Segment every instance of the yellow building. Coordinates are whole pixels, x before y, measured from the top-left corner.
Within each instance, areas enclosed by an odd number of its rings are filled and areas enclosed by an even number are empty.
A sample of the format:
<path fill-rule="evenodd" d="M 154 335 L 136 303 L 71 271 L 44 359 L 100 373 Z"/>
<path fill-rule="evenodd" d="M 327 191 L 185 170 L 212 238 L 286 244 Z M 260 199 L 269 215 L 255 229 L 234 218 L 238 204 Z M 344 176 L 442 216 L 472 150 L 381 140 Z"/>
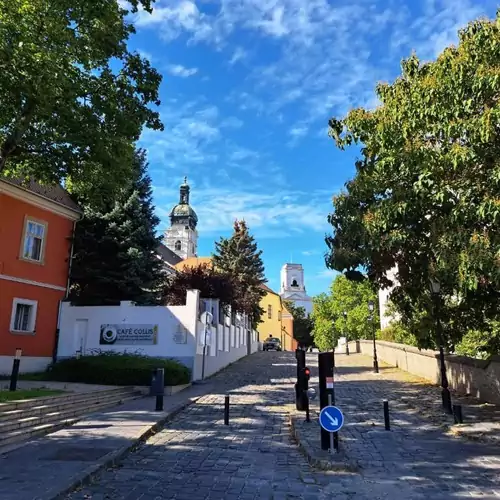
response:
<path fill-rule="evenodd" d="M 260 306 L 264 311 L 261 319 L 262 321 L 257 327 L 258 334 L 260 342 L 264 342 L 269 336 L 280 339 L 283 350 L 294 350 L 296 347 L 293 337 L 293 317 L 284 305 L 280 295 L 265 285 L 260 287 L 267 292 L 260 302 Z"/>
<path fill-rule="evenodd" d="M 259 341 L 262 342 L 269 336 L 280 339 L 283 350 L 296 350 L 297 344 L 293 337 L 293 318 L 291 314 L 284 305 L 280 295 L 265 285 L 260 287 L 267 292 L 260 302 L 260 306 L 264 311 L 262 321 L 257 327 Z M 179 271 L 182 271 L 190 267 L 195 267 L 201 264 L 211 265 L 213 260 L 209 257 L 191 257 L 180 262 L 173 267 Z"/>

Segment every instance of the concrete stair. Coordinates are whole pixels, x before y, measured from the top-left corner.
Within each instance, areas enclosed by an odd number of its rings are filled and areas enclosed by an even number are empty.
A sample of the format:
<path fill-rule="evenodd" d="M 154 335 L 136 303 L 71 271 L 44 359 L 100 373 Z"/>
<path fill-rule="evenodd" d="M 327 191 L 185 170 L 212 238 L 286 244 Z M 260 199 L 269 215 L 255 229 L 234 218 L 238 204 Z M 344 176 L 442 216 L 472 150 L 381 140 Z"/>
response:
<path fill-rule="evenodd" d="M 143 397 L 143 393 L 138 389 L 123 387 L 84 393 L 72 393 L 64 395 L 51 396 L 28 400 L 0 403 L 0 453 L 12 445 L 59 430 L 64 427 L 69 426 L 77 422 L 86 415 L 107 408 L 119 405 L 127 401 Z"/>

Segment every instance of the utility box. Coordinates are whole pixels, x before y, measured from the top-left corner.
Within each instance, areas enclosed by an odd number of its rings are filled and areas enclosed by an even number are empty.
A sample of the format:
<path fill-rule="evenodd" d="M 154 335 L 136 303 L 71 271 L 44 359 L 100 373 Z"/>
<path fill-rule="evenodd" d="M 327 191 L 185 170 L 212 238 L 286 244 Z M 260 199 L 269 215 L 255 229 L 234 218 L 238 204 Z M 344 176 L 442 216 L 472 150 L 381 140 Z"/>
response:
<path fill-rule="evenodd" d="M 151 396 L 160 396 L 164 395 L 164 368 L 157 368 L 152 371 L 152 375 L 150 393 Z"/>

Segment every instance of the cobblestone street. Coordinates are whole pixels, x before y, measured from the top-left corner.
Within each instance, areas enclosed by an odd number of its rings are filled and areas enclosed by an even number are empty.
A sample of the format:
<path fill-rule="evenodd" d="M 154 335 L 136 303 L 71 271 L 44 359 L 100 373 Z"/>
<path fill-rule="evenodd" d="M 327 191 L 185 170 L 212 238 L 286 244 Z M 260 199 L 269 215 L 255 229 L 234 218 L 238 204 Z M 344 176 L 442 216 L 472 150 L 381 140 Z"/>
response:
<path fill-rule="evenodd" d="M 288 413 L 291 408 L 296 361 L 292 353 L 261 352 L 240 361 L 210 380 L 210 391 L 214 393 L 206 396 L 177 416 L 162 430 L 128 456 L 119 466 L 103 473 L 94 484 L 72 494 L 71 499 L 166 499 L 170 498 L 192 500 L 209 498 L 222 500 L 279 499 L 414 499 L 423 498 L 444 499 L 480 496 L 484 498 L 500 498 L 500 452 L 487 445 L 468 442 L 444 435 L 435 423 L 423 421 L 421 416 L 408 406 L 392 403 L 394 428 L 392 432 L 379 431 L 377 427 L 381 412 L 380 403 L 388 386 L 363 375 L 367 358 L 360 356 L 338 356 L 337 403 L 346 413 L 346 425 L 340 436 L 348 454 L 362 466 L 360 474 L 312 470 L 289 435 Z M 231 395 L 230 426 L 223 426 L 223 400 L 226 393 Z M 315 376 L 316 355 L 308 355 L 308 362 Z M 393 381 L 393 390 L 404 390 L 404 384 Z"/>

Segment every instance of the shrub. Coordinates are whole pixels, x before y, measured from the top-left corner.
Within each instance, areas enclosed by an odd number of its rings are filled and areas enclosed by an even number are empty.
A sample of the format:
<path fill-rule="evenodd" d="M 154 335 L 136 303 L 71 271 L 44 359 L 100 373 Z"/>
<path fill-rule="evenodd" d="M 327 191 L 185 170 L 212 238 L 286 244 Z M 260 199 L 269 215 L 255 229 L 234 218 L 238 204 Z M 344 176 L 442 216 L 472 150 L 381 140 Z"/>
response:
<path fill-rule="evenodd" d="M 393 342 L 417 347 L 418 345 L 416 337 L 409 331 L 405 328 L 398 322 L 393 322 L 389 326 L 378 332 L 377 339 L 389 342 Z"/>
<path fill-rule="evenodd" d="M 167 359 L 150 357 L 142 355 L 111 352 L 103 352 L 99 354 L 62 360 L 50 366 L 46 373 L 46 380 L 108 385 L 128 385 L 149 386 L 151 382 L 151 376 L 153 368 L 164 368 L 165 378 L 165 385 L 178 385 L 190 383 L 190 370 L 178 361 Z"/>

